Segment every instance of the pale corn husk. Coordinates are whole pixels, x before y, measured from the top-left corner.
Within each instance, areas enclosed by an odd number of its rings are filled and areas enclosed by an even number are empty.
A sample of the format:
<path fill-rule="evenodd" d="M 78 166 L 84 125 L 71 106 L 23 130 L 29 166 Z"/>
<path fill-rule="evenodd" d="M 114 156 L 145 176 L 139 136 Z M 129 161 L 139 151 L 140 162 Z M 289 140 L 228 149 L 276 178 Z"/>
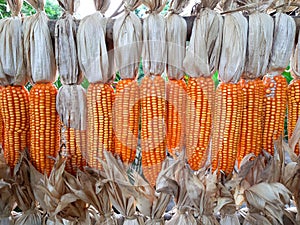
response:
<path fill-rule="evenodd" d="M 78 130 L 85 130 L 86 128 L 86 120 L 87 116 L 86 107 L 86 92 L 82 86 L 80 85 L 63 85 L 59 90 L 58 94 L 56 98 L 56 109 L 60 117 L 60 119 L 66 126 L 77 129 Z"/>
<path fill-rule="evenodd" d="M 162 15 L 159 14 L 163 9 L 167 1 L 165 0 L 142 0 L 142 3 L 148 7 L 150 12 L 148 16 L 144 19 L 143 26 L 143 38 L 144 40 L 142 53 L 143 63 L 143 68 L 145 75 L 161 75 L 164 71 L 166 63 L 167 56 L 166 33 L 166 22 Z"/>
<path fill-rule="evenodd" d="M 119 71 L 121 78 L 126 79 L 133 79 L 136 77 L 138 70 L 140 61 L 142 46 L 142 24 L 140 20 L 137 16 L 133 11 L 141 4 L 141 0 L 124 0 L 125 13 L 115 20 L 113 30 L 114 50 L 114 54 L 116 66 L 116 70 Z"/>
<path fill-rule="evenodd" d="M 22 152 L 20 160 L 18 164 L 16 165 L 14 175 L 14 182 L 12 188 L 18 207 L 22 210 L 22 215 L 15 220 L 15 225 L 42 225 L 42 216 L 41 212 L 37 208 L 35 199 L 31 185 L 30 174 L 30 167 L 27 160 L 25 152 Z"/>
<path fill-rule="evenodd" d="M 105 41 L 107 20 L 104 16 L 105 11 L 107 10 L 110 3 L 110 0 L 95 0 L 95 5 L 97 12 L 91 15 L 87 16 L 81 20 L 77 33 L 77 41 L 79 65 L 85 76 L 90 83 L 95 83 L 99 82 L 103 83 L 107 83 L 111 82 L 114 78 L 111 68 L 112 66 L 111 60 L 107 50 L 107 46 Z"/>
<path fill-rule="evenodd" d="M 22 20 L 19 16 L 23 2 L 23 0 L 19 0 L 15 1 L 9 0 L 7 2 L 12 13 L 12 17 L 0 20 L 0 41 L 1 45 L 0 50 L 0 85 L 25 85 L 28 79 L 26 75 L 26 69 L 23 56 L 24 52 L 23 42 L 22 35 Z"/>
<path fill-rule="evenodd" d="M 296 47 L 295 47 L 292 59 L 292 63 L 291 64 L 294 78 L 300 78 L 300 31 L 298 35 L 297 43 Z"/>
<path fill-rule="evenodd" d="M 55 27 L 55 53 L 58 70 L 62 84 L 70 85 L 73 84 L 81 84 L 83 77 L 78 64 L 77 50 L 76 29 L 75 19 L 72 14 L 76 11 L 79 6 L 79 0 L 58 0 L 59 3 L 65 11 L 62 16 L 62 17 L 57 20 Z"/>
<path fill-rule="evenodd" d="M 275 14 L 275 19 L 274 36 L 272 50 L 269 64 L 268 73 L 276 75 L 283 72 L 290 63 L 290 59 L 294 49 L 294 45 L 296 32 L 296 25 L 294 19 L 290 16 L 286 14 L 280 12 Z"/>
<path fill-rule="evenodd" d="M 56 66 L 54 52 L 51 38 L 50 33 L 48 26 L 48 18 L 44 11 L 44 0 L 27 0 L 27 2 L 33 6 L 37 10 L 36 14 L 24 19 L 23 27 L 24 39 L 24 50 L 28 75 L 33 83 L 40 83 L 53 82 L 57 79 L 56 72 Z"/>
<path fill-rule="evenodd" d="M 247 42 L 247 32 L 248 24 L 247 20 L 240 12 L 236 12 L 225 16 L 224 20 L 223 37 L 219 69 L 219 78 L 222 82 L 229 83 L 236 83 L 239 81 L 240 77 L 244 70 Z"/>
<path fill-rule="evenodd" d="M 223 24 L 223 20 L 220 14 L 213 10 L 219 0 L 215 0 L 213 1 L 203 1 L 204 7 L 207 7 L 198 12 L 193 26 L 191 38 L 184 61 L 184 66 L 186 73 L 192 77 L 210 77 L 215 73 L 218 68 L 221 49 L 222 39 Z M 212 7 L 214 8 L 209 8 L 208 6 Z"/>
<path fill-rule="evenodd" d="M 185 74 L 183 66 L 183 62 L 185 57 L 186 47 L 187 25 L 184 19 L 179 15 L 182 11 L 184 6 L 187 4 L 188 0 L 172 0 L 170 4 L 169 12 L 166 18 L 167 34 L 167 74 L 170 79 L 174 79 L 179 80 L 183 78 Z"/>

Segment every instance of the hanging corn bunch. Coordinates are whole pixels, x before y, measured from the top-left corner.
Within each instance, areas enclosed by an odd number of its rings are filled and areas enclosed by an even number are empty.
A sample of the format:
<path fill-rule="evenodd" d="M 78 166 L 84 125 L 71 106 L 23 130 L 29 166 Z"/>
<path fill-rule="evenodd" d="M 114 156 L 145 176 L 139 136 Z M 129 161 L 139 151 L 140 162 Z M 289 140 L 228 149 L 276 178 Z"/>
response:
<path fill-rule="evenodd" d="M 214 111 L 213 122 L 211 158 L 212 160 L 212 170 L 222 170 L 227 175 L 231 173 L 234 167 L 237 156 L 237 151 L 240 137 L 243 103 L 243 94 L 241 86 L 238 83 L 244 69 L 245 57 L 246 53 L 248 24 L 246 19 L 239 11 L 225 16 L 224 20 L 223 37 L 221 55 L 220 59 L 219 74 L 220 83 L 216 91 Z"/>
<path fill-rule="evenodd" d="M 240 82 L 243 92 L 243 107 L 242 122 L 241 135 L 238 150 L 238 159 L 239 165 L 246 154 L 253 153 L 257 156 L 261 153 L 262 149 L 263 116 L 264 110 L 264 100 L 265 90 L 263 82 L 261 78 L 266 72 L 272 47 L 273 31 L 274 26 L 272 17 L 264 12 L 270 1 L 266 0 L 263 8 L 252 10 L 254 11 L 249 10 L 248 45 L 245 66 L 245 71 L 242 76 L 242 80 Z M 249 3 L 258 4 L 256 0 L 254 0 Z"/>
<path fill-rule="evenodd" d="M 150 184 L 154 186 L 156 182 L 156 179 L 161 169 L 161 165 L 166 156 L 166 137 L 165 126 L 166 116 L 165 85 L 165 81 L 161 76 L 165 67 L 167 50 L 166 47 L 166 23 L 164 18 L 159 14 L 163 9 L 167 1 L 144 0 L 143 2 L 149 9 L 149 15 L 144 19 L 143 28 L 143 36 L 144 40 L 142 58 L 143 56 L 143 67 L 145 74 L 140 87 L 141 117 L 141 135 L 142 157 L 142 166 L 144 175 Z"/>
<path fill-rule="evenodd" d="M 197 170 L 201 168 L 206 161 L 208 154 L 208 150 L 211 134 L 213 104 L 215 95 L 215 86 L 212 77 L 218 68 L 222 37 L 223 20 L 220 14 L 213 10 L 217 6 L 218 0 L 212 1 L 202 1 L 198 8 L 197 15 L 193 27 L 190 44 L 187 50 L 187 55 L 184 61 L 184 65 L 186 73 L 191 76 L 188 82 L 187 92 L 188 96 L 186 111 L 186 151 L 188 162 L 193 170 Z"/>
<path fill-rule="evenodd" d="M 186 0 L 173 0 L 170 4 L 169 12 L 166 18 L 167 26 L 167 74 L 169 79 L 166 88 L 166 96 L 167 100 L 166 105 L 167 114 L 166 123 L 166 135 L 168 152 L 173 156 L 178 155 L 182 150 L 184 146 L 185 130 L 186 84 L 184 80 L 184 75 L 183 62 L 185 55 L 185 51 L 187 31 L 187 26 L 185 20 L 179 15 L 182 11 L 187 2 Z"/>
<path fill-rule="evenodd" d="M 142 45 L 142 25 L 140 19 L 132 12 L 141 4 L 140 0 L 124 0 L 125 13 L 122 16 L 116 19 L 114 24 L 113 33 L 116 66 L 122 79 L 117 83 L 115 103 L 113 108 L 114 116 L 115 148 L 115 153 L 120 156 L 121 160 L 125 163 L 131 163 L 135 158 L 138 141 L 139 119 L 139 111 L 140 107 L 139 102 L 139 87 L 136 79 L 141 55 Z"/>
<path fill-rule="evenodd" d="M 288 85 L 285 78 L 281 74 L 289 64 L 291 55 L 292 55 L 294 44 L 296 29 L 295 21 L 288 15 L 281 12 L 276 12 L 275 19 L 274 36 L 272 50 L 269 64 L 268 73 L 263 79 L 266 91 L 264 102 L 264 116 L 263 139 L 263 149 L 272 154 L 274 153 L 274 145 L 273 141 L 277 140 L 283 133 L 284 129 L 284 122 L 286 113 L 287 95 L 287 89 Z"/>
<path fill-rule="evenodd" d="M 56 60 L 61 80 L 63 87 L 58 91 L 56 107 L 62 123 L 63 123 L 61 140 L 66 143 L 62 153 L 67 158 L 66 169 L 70 173 L 75 174 L 77 168 L 81 169 L 87 164 L 82 154 L 86 152 L 87 143 L 86 142 L 86 96 L 85 91 L 80 84 L 83 77 L 78 65 L 76 33 L 76 26 L 73 14 L 79 5 L 79 0 L 58 0 L 59 3 L 65 11 L 60 19 L 57 20 L 55 30 L 55 36 Z"/>
<path fill-rule="evenodd" d="M 77 35 L 79 66 L 90 83 L 90 85 L 87 91 L 87 113 L 88 117 L 87 122 L 87 134 L 88 138 L 87 143 L 87 151 L 85 155 L 87 159 L 87 163 L 93 168 L 100 169 L 101 165 L 99 159 L 103 159 L 103 150 L 114 151 L 114 142 L 112 110 L 114 101 L 114 91 L 110 83 L 111 83 L 114 79 L 106 44 L 105 41 L 107 18 L 103 17 L 111 2 L 109 0 L 96 0 L 94 1 L 97 12 L 82 19 L 79 26 Z"/>
<path fill-rule="evenodd" d="M 60 138 L 60 124 L 58 115 L 56 111 L 56 100 L 57 90 L 52 83 L 56 80 L 56 69 L 55 58 L 53 50 L 52 42 L 48 26 L 48 18 L 44 10 L 44 0 L 27 0 L 38 12 L 34 15 L 29 17 L 24 20 L 24 40 L 25 56 L 27 63 L 27 72 L 31 80 L 35 84 L 30 92 L 29 99 L 30 131 L 30 157 L 33 164 L 40 172 L 49 174 L 54 164 L 54 160 L 48 157 L 56 157 L 59 150 Z"/>
<path fill-rule="evenodd" d="M 29 104 L 28 93 L 24 86 L 29 78 L 26 75 L 26 70 L 23 58 L 22 27 L 22 21 L 19 13 L 20 13 L 23 2 L 22 0 L 15 1 L 9 0 L 7 2 L 12 13 L 12 17 L 0 21 L 0 38 L 1 42 L 0 53 L 0 79 L 1 85 L 6 86 L 1 89 L 0 107 L 1 109 L 1 120 L 4 124 L 0 124 L 1 128 L 1 143 L 4 150 L 5 158 L 9 166 L 12 168 L 16 165 L 20 156 L 20 152 L 30 146 L 28 145 L 29 139 Z"/>
<path fill-rule="evenodd" d="M 291 138 L 293 133 L 294 133 L 297 122 L 299 120 L 300 116 L 300 33 L 298 36 L 297 44 L 294 51 L 292 62 L 293 79 L 288 88 L 288 134 L 289 138 Z M 300 149 L 299 144 L 297 144 L 294 150 L 297 155 L 299 155 L 300 151 Z"/>

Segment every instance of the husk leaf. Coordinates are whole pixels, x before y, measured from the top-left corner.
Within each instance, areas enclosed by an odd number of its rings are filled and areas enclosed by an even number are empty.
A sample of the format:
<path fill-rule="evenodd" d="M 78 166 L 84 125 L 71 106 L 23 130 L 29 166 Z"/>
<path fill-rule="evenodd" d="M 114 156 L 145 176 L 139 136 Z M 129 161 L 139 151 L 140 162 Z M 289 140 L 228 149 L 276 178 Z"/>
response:
<path fill-rule="evenodd" d="M 292 62 L 291 64 L 294 78 L 299 78 L 300 76 L 300 31 L 298 35 L 297 42 L 295 43 L 297 43 L 293 53 Z"/>

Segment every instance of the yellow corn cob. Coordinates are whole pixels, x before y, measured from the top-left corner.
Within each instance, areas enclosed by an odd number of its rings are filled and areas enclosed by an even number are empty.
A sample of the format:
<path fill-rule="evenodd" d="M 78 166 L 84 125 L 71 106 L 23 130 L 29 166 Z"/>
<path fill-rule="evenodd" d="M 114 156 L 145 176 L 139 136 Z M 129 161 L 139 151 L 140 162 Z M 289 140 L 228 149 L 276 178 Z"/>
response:
<path fill-rule="evenodd" d="M 288 88 L 288 135 L 290 139 L 293 133 L 297 122 L 300 117 L 300 79 L 294 79 L 290 84 Z M 300 152 L 299 145 L 297 144 L 294 151 L 298 156 Z"/>
<path fill-rule="evenodd" d="M 262 80 L 258 78 L 254 80 L 241 80 L 240 82 L 243 92 L 243 105 L 242 124 L 240 140 L 238 150 L 238 162 L 240 163 L 245 156 L 250 153 L 254 153 L 257 157 L 261 153 L 262 149 L 262 136 L 263 124 L 264 102 L 264 98 L 265 90 L 264 85 Z"/>
<path fill-rule="evenodd" d="M 85 165 L 86 167 L 86 160 L 82 153 L 86 152 L 87 143 L 86 142 L 87 139 L 86 134 L 87 136 L 86 130 L 77 130 L 73 128 L 66 128 L 65 132 L 64 132 L 66 144 L 65 149 L 63 155 L 66 155 L 67 160 L 66 163 L 66 171 L 74 175 L 76 174 L 77 170 L 78 169 L 82 170 Z"/>
<path fill-rule="evenodd" d="M 263 149 L 267 151 L 273 155 L 274 153 L 274 146 L 273 141 L 277 140 L 283 133 L 284 129 L 284 122 L 286 113 L 287 95 L 287 88 L 288 88 L 286 80 L 282 75 L 278 75 L 274 77 L 270 76 L 265 76 L 263 80 L 265 85 L 266 93 L 264 101 L 264 116 L 263 139 Z"/>
<path fill-rule="evenodd" d="M 214 111 L 213 121 L 212 144 L 212 169 L 214 170 L 218 169 L 224 171 L 226 175 L 232 173 L 235 163 L 237 156 L 237 150 L 239 142 L 241 126 L 242 115 L 243 107 L 243 93 L 240 84 L 226 83 L 220 83 L 217 89 L 215 98 Z"/>
<path fill-rule="evenodd" d="M 114 142 L 112 110 L 113 105 L 115 97 L 114 95 L 114 91 L 110 84 L 95 83 L 90 85 L 87 92 L 87 100 L 88 122 L 88 148 L 85 154 L 87 158 L 87 162 L 90 167 L 98 169 L 101 169 L 101 163 L 98 159 L 103 159 L 103 151 L 105 150 L 114 153 Z"/>
<path fill-rule="evenodd" d="M 167 131 L 166 129 L 168 151 L 171 155 L 175 156 L 181 152 L 184 144 L 185 128 L 185 114 L 186 106 L 185 108 L 186 100 L 186 85 L 184 80 L 169 80 L 167 84 L 167 93 L 166 91 L 167 99 L 166 105 L 167 115 Z"/>
<path fill-rule="evenodd" d="M 158 76 L 153 77 L 146 76 L 142 81 L 140 88 L 141 100 L 141 135 L 142 157 L 142 166 L 144 175 L 150 184 L 153 186 L 155 185 L 157 177 L 161 169 L 162 163 L 166 157 L 166 148 L 165 125 L 166 117 L 165 94 L 165 82 L 162 77 Z"/>
<path fill-rule="evenodd" d="M 34 85 L 30 92 L 29 99 L 30 127 L 30 157 L 33 164 L 41 174 L 45 172 L 49 175 L 51 171 L 54 164 L 54 160 L 48 157 L 56 157 L 59 151 L 60 143 L 60 122 L 59 117 L 56 111 L 56 100 L 57 90 L 52 83 L 47 83 L 43 84 L 38 84 Z"/>
<path fill-rule="evenodd" d="M 2 105 L 1 107 L 2 101 L 2 90 L 4 89 L 1 85 L 0 88 L 0 143 L 2 147 L 3 150 L 4 144 L 4 126 L 2 112 Z"/>
<path fill-rule="evenodd" d="M 188 96 L 186 111 L 186 153 L 187 157 L 190 167 L 194 170 L 199 170 L 201 166 L 205 163 L 208 155 L 208 149 L 210 140 L 212 120 L 212 109 L 214 100 L 215 90 L 214 81 L 210 78 L 199 77 L 201 78 L 190 78 L 188 82 L 187 92 Z"/>
<path fill-rule="evenodd" d="M 125 163 L 131 163 L 134 161 L 136 154 L 136 150 L 138 143 L 139 116 L 139 89 L 137 81 L 129 79 L 118 81 L 116 89 L 116 98 L 114 108 L 114 131 L 116 135 L 115 140 L 115 153 L 120 156 L 121 160 Z"/>
<path fill-rule="evenodd" d="M 3 121 L 4 135 L 4 141 L 3 145 L 5 157 L 10 167 L 13 168 L 17 163 L 20 155 L 19 153 L 28 147 L 28 143 L 29 121 L 29 106 L 28 91 L 22 86 L 8 86 L 3 88 L 1 92 L 1 112 Z"/>

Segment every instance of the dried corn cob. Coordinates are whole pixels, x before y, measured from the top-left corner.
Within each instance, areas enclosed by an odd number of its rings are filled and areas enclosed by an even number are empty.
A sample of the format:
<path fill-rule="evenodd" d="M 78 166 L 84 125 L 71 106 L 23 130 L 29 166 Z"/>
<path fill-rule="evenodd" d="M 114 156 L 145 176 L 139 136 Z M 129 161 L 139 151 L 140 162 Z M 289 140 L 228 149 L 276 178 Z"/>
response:
<path fill-rule="evenodd" d="M 56 111 L 56 100 L 57 90 L 52 83 L 47 83 L 45 84 L 38 84 L 34 85 L 30 92 L 29 97 L 29 104 L 30 126 L 30 154 L 31 160 L 34 166 L 42 173 L 46 172 L 49 175 L 54 164 L 54 160 L 48 157 L 56 157 L 59 150 L 60 140 L 60 122 L 59 117 Z"/>
<path fill-rule="evenodd" d="M 120 156 L 121 160 L 126 163 L 131 163 L 134 161 L 136 154 L 136 150 L 138 142 L 139 116 L 139 111 L 140 107 L 139 102 L 139 89 L 137 81 L 128 79 L 119 81 L 116 88 L 116 98 L 114 106 L 114 131 L 116 136 L 115 139 L 115 153 Z"/>
<path fill-rule="evenodd" d="M 201 77 L 199 78 L 190 78 L 188 82 L 187 92 L 188 96 L 186 111 L 186 119 L 187 123 L 186 130 L 186 153 L 189 164 L 193 170 L 199 170 L 204 164 L 207 158 L 208 154 L 208 150 L 210 139 L 211 130 L 212 122 L 212 109 L 214 100 L 215 90 L 215 86 L 214 81 L 209 77 L 205 78 Z"/>
<path fill-rule="evenodd" d="M 103 151 L 105 150 L 114 153 L 114 135 L 113 128 L 112 109 L 114 102 L 114 91 L 110 84 L 95 83 L 97 84 L 90 84 L 87 93 L 87 101 L 88 123 L 88 148 L 86 153 L 84 153 L 86 156 L 88 165 L 94 168 L 99 169 L 101 168 L 101 163 L 98 159 L 103 159 Z"/>
<path fill-rule="evenodd" d="M 1 103 L 2 105 L 1 101 L 2 103 L 2 92 L 3 88 L 4 87 L 0 86 L 0 143 L 3 150 L 4 142 L 4 124 L 2 114 L 2 108 Z"/>
<path fill-rule="evenodd" d="M 21 151 L 25 150 L 25 148 L 29 147 L 28 143 L 29 121 L 29 106 L 28 91 L 22 86 L 7 86 L 2 89 L 1 94 L 1 112 L 4 125 L 4 142 L 3 146 L 5 157 L 7 161 L 11 168 L 12 168 L 17 164 Z"/>
<path fill-rule="evenodd" d="M 168 151 L 171 155 L 175 156 L 182 151 L 183 146 L 184 148 L 185 126 L 185 121 L 186 99 L 186 84 L 184 80 L 169 80 L 166 87 L 166 93 L 167 99 L 166 106 L 167 116 L 166 121 L 167 125 L 166 130 L 166 134 Z"/>

